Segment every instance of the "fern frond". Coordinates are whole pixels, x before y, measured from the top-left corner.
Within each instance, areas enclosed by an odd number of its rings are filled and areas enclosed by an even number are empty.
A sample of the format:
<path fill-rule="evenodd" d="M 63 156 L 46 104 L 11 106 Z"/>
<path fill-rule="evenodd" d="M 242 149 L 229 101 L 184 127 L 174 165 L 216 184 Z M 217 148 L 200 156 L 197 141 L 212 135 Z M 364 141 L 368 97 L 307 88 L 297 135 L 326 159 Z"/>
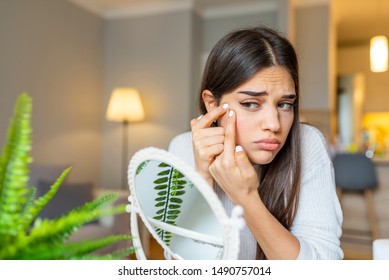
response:
<path fill-rule="evenodd" d="M 135 252 L 135 251 L 134 247 L 126 247 L 128 248 L 120 249 L 112 253 L 102 255 L 98 255 L 92 254 L 84 256 L 80 256 L 77 260 L 117 260 L 126 258 Z M 72 258 L 75 259 L 77 258 Z"/>
<path fill-rule="evenodd" d="M 81 226 L 98 218 L 109 215 L 115 215 L 125 213 L 126 204 L 122 204 L 111 208 L 106 208 L 96 209 L 92 211 L 84 210 L 83 211 L 79 210 L 80 211 L 73 210 L 57 219 L 53 220 L 42 219 L 37 219 L 30 233 L 29 237 L 28 244 L 33 244 L 37 242 L 46 242 L 50 243 L 65 240 Z"/>
<path fill-rule="evenodd" d="M 69 257 L 73 256 L 77 257 L 85 255 L 90 254 L 104 247 L 115 243 L 120 241 L 127 240 L 132 240 L 131 236 L 127 235 L 117 235 L 115 236 L 110 236 L 102 239 L 87 241 L 69 244 L 68 247 L 70 251 Z"/>
<path fill-rule="evenodd" d="M 54 248 L 65 242 L 66 239 L 79 228 L 83 225 L 96 219 L 108 215 L 115 215 L 125 213 L 126 204 L 122 204 L 115 207 L 109 208 L 97 209 L 93 211 L 72 211 L 65 215 L 55 220 L 42 219 L 38 218 L 35 222 L 28 236 L 19 236 L 19 240 L 11 246 L 5 247 L 8 249 L 3 251 L 0 247 L 0 259 L 14 259 L 23 258 L 24 255 L 29 248 L 38 248 L 46 245 Z"/>
<path fill-rule="evenodd" d="M 147 160 L 143 162 L 138 166 L 138 167 L 136 171 L 136 175 L 137 175 L 142 172 L 142 171 L 147 165 L 150 161 L 151 160 Z"/>
<path fill-rule="evenodd" d="M 75 209 L 75 211 L 91 211 L 96 209 L 101 208 L 117 200 L 119 196 L 118 194 L 112 193 L 105 193 L 90 202 L 85 203 L 84 205 L 79 208 Z"/>
<path fill-rule="evenodd" d="M 117 260 L 122 259 L 129 256 L 135 252 L 135 248 L 131 246 L 132 247 L 129 247 L 115 251 L 112 253 L 104 255 L 101 256 L 101 259 L 112 260 Z"/>
<path fill-rule="evenodd" d="M 125 248 L 117 251 L 110 254 L 100 255 L 93 254 L 93 252 L 112 244 L 122 241 L 126 240 L 128 241 L 132 239 L 130 235 L 118 235 L 114 236 L 110 236 L 102 239 L 80 242 L 79 243 L 69 244 L 73 251 L 71 255 L 73 259 L 79 259 L 80 257 L 87 256 L 90 258 L 93 256 L 97 256 L 100 259 L 118 259 L 127 256 L 129 252 L 133 252 L 133 248 Z"/>
<path fill-rule="evenodd" d="M 98 259 L 102 258 L 104 259 L 107 257 L 103 255 L 97 255 L 93 258 L 90 254 L 106 246 L 125 240 L 131 240 L 131 236 L 127 235 L 114 235 L 108 237 L 92 240 L 64 243 L 58 243 L 55 247 L 51 244 L 45 243 L 40 243 L 39 245 L 32 247 L 33 246 L 26 247 L 26 249 L 19 252 L 21 256 L 15 256 L 19 259 L 36 259 L 44 260 L 57 259 L 61 260 L 66 259 L 80 259 L 85 258 L 89 259 L 94 258 Z"/>
<path fill-rule="evenodd" d="M 23 215 L 23 219 L 21 222 L 22 229 L 25 230 L 28 228 L 37 216 L 42 210 L 51 200 L 55 195 L 71 169 L 71 167 L 70 167 L 66 169 L 65 169 L 60 176 L 56 181 L 50 188 L 48 192 L 37 199 L 35 201 L 31 207 L 30 208 L 28 212 Z"/>
<path fill-rule="evenodd" d="M 118 195 L 114 193 L 106 193 L 83 205 L 70 211 L 58 219 L 58 224 L 65 224 L 69 222 L 68 228 L 64 227 L 63 231 L 56 234 L 57 238 L 61 237 L 64 240 L 71 234 L 75 232 L 78 228 L 85 224 L 104 216 L 111 215 L 121 214 L 126 212 L 126 207 L 124 204 L 118 205 L 115 207 L 105 207 L 109 204 L 114 202 L 118 199 Z M 73 218 L 73 225 L 71 222 Z"/>
<path fill-rule="evenodd" d="M 24 204 L 22 205 L 21 214 L 26 214 L 30 212 L 35 202 L 35 197 L 37 190 L 35 187 L 29 187 L 26 196 L 26 200 Z"/>
<path fill-rule="evenodd" d="M 157 174 L 158 178 L 152 182 L 155 184 L 154 189 L 158 191 L 155 200 L 156 204 L 154 206 L 158 209 L 155 214 L 154 219 L 173 225 L 176 225 L 175 221 L 178 217 L 181 212 L 180 210 L 183 200 L 179 196 L 185 195 L 185 187 L 188 181 L 184 180 L 185 176 L 175 168 L 168 165 L 164 163 L 158 165 L 162 170 Z M 172 233 L 156 228 L 156 232 L 165 243 L 169 246 L 172 237 Z"/>
<path fill-rule="evenodd" d="M 28 179 L 28 164 L 32 161 L 29 155 L 31 148 L 31 128 L 30 126 L 32 102 L 30 97 L 24 93 L 18 97 L 14 110 L 14 116 L 11 120 L 9 129 L 7 135 L 7 141 L 0 157 L 0 244 L 4 244 L 4 242 L 9 242 L 12 237 L 17 235 L 19 231 L 19 222 L 20 218 L 19 213 L 26 200 L 26 195 L 27 191 L 26 186 Z"/>

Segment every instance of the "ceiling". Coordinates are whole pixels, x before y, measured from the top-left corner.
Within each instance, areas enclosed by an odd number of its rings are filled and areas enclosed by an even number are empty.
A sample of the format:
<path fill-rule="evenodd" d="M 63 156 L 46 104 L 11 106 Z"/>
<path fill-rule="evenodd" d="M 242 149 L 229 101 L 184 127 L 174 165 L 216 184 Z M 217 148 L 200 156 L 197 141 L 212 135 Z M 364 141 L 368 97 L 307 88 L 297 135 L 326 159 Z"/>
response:
<path fill-rule="evenodd" d="M 299 5 L 316 3 L 331 2 L 332 6 L 333 17 L 337 24 L 337 31 L 338 43 L 342 45 L 359 44 L 367 44 L 370 37 L 378 33 L 389 32 L 389 28 L 384 29 L 385 25 L 389 27 L 389 0 L 297 0 L 293 0 Z M 113 11 L 117 11 L 121 9 L 138 8 L 145 8 L 156 7 L 167 4 L 181 5 L 185 3 L 189 4 L 195 2 L 198 8 L 216 7 L 219 5 L 223 5 L 252 2 L 265 1 L 267 0 L 68 0 L 74 3 L 98 14 L 103 16 Z"/>

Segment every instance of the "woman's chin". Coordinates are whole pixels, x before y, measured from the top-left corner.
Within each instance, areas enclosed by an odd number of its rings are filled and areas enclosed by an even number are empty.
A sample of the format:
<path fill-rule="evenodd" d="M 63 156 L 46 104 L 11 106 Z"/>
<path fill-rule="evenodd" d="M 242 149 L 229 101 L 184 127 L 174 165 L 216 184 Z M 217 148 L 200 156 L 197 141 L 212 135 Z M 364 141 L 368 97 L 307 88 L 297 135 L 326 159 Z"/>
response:
<path fill-rule="evenodd" d="M 248 153 L 248 155 L 250 162 L 254 165 L 264 165 L 268 164 L 272 162 L 276 155 L 276 153 L 267 151 L 256 151 L 252 153 Z"/>

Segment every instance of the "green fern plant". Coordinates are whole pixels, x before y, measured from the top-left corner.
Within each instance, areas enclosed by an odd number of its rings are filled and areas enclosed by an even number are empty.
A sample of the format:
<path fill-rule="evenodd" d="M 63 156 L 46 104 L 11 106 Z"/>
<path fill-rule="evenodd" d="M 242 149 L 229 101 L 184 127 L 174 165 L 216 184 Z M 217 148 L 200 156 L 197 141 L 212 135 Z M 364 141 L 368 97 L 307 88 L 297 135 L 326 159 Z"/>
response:
<path fill-rule="evenodd" d="M 14 110 L 14 114 L 10 124 L 5 145 L 0 156 L 0 259 L 120 259 L 134 252 L 132 247 L 124 248 L 115 252 L 103 255 L 93 254 L 99 249 L 119 241 L 132 239 L 129 235 L 109 236 L 103 239 L 74 242 L 68 241 L 69 236 L 85 224 L 104 216 L 125 213 L 125 205 L 112 206 L 111 204 L 119 197 L 115 194 L 109 192 L 75 209 L 56 219 L 42 219 L 38 217 L 39 213 L 54 196 L 71 168 L 66 169 L 52 186 L 48 192 L 39 198 L 35 198 L 36 192 L 35 187 L 28 187 L 30 155 L 31 147 L 31 120 L 32 100 L 28 94 L 24 93 L 18 97 Z"/>
<path fill-rule="evenodd" d="M 185 186 L 189 183 L 184 179 L 184 175 L 180 171 L 173 167 L 164 163 L 160 163 L 158 166 L 162 170 L 157 174 L 158 178 L 153 182 L 155 184 L 154 188 L 157 192 L 157 196 L 155 199 L 155 207 L 157 207 L 156 215 L 153 218 L 168 224 L 176 225 L 176 220 L 181 212 L 181 206 L 183 202 L 182 197 L 185 193 Z M 172 237 L 172 233 L 158 228 L 155 230 L 162 240 L 168 245 L 169 245 Z"/>

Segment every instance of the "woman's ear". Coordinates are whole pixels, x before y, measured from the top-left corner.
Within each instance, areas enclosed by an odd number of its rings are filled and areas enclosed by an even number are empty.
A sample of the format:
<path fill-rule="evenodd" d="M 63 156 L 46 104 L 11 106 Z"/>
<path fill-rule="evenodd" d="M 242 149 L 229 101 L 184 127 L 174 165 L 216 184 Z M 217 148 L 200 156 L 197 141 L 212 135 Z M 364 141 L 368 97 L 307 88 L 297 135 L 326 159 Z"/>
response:
<path fill-rule="evenodd" d="M 207 110 L 207 112 L 209 112 L 216 108 L 218 105 L 216 99 L 213 95 L 211 91 L 208 90 L 204 90 L 202 93 L 202 98 L 204 103 Z"/>

